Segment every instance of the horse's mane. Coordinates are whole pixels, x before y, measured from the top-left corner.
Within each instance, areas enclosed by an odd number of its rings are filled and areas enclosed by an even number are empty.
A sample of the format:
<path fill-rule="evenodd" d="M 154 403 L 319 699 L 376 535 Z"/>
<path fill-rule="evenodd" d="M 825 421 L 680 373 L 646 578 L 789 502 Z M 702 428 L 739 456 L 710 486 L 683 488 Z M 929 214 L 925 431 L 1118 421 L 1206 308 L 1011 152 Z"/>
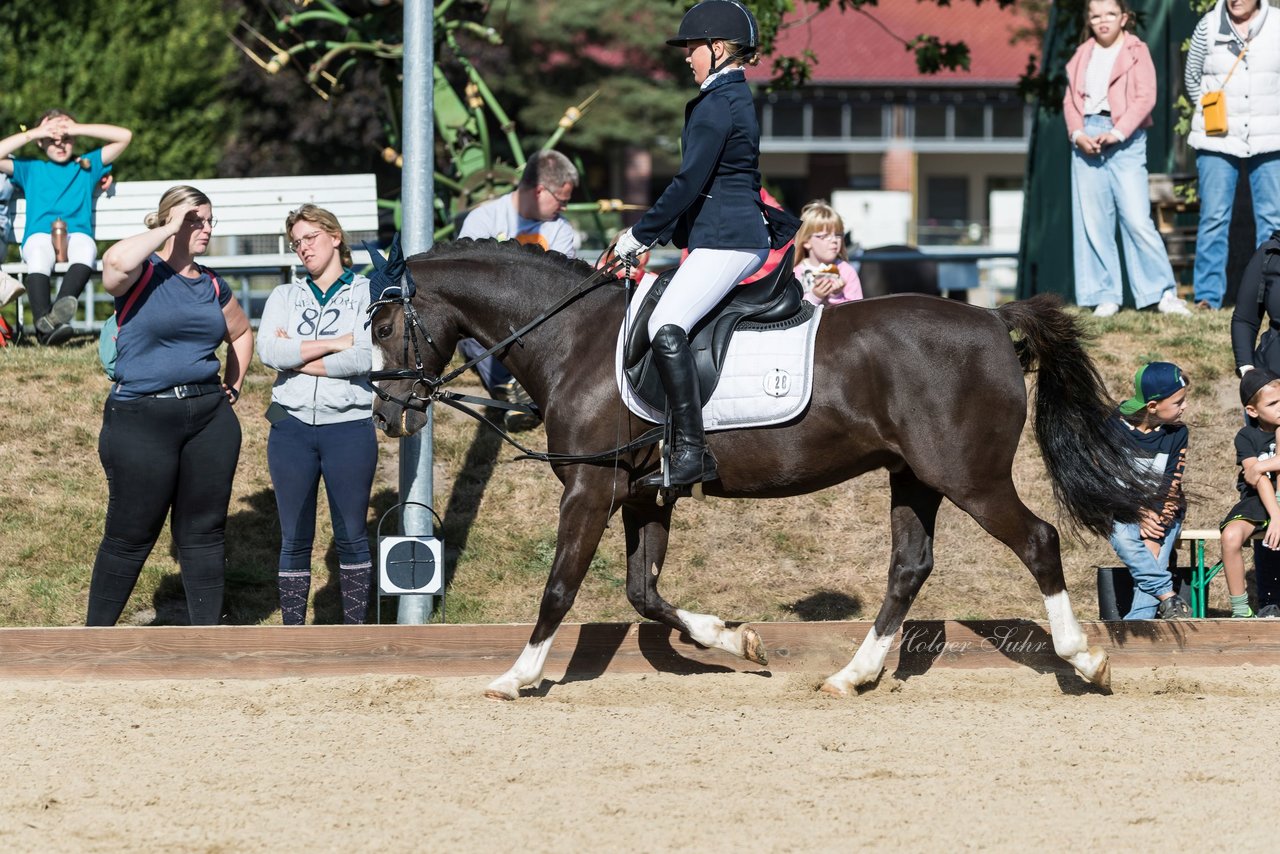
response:
<path fill-rule="evenodd" d="M 418 257 L 425 261 L 468 260 L 517 260 L 524 263 L 544 264 L 584 278 L 594 272 L 594 267 L 584 260 L 571 258 L 558 251 L 545 250 L 535 244 L 522 244 L 512 240 L 500 241 L 490 238 L 478 239 L 462 238 L 454 241 L 438 243 L 426 253 Z"/>

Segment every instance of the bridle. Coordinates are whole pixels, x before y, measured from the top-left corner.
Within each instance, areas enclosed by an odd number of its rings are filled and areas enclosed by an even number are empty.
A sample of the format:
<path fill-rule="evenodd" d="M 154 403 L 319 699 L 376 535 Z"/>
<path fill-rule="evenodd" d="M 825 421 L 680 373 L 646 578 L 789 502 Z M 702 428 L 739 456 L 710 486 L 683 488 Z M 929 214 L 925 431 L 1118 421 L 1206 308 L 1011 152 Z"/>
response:
<path fill-rule="evenodd" d="M 402 345 L 402 363 L 407 364 L 412 350 L 414 368 L 371 371 L 369 376 L 374 392 L 382 401 L 400 405 L 402 426 L 408 410 L 424 412 L 433 401 L 446 404 L 489 426 L 505 441 L 522 452 L 518 459 L 532 459 L 552 463 L 585 463 L 616 462 L 620 456 L 656 443 L 662 437 L 665 427 L 659 426 L 651 429 L 632 441 L 609 450 L 590 454 L 567 454 L 535 451 L 520 444 L 503 428 L 472 407 L 481 406 L 539 415 L 536 409 L 527 405 L 456 393 L 446 390 L 447 385 L 483 360 L 515 344 L 523 345 L 522 336 L 541 325 L 580 297 L 612 281 L 618 271 L 625 270 L 627 281 L 631 280 L 631 261 L 617 258 L 594 271 L 538 316 L 483 352 L 443 376 L 432 376 L 425 370 L 423 359 L 424 345 L 429 346 L 444 365 L 448 363 L 451 354 L 443 352 L 424 325 L 411 297 L 416 291 L 409 268 L 404 269 L 405 285 L 396 290 L 397 296 L 379 299 L 370 303 L 367 310 L 370 321 L 381 308 L 399 306 L 403 314 Z M 379 386 L 379 381 L 408 380 L 411 384 L 405 397 L 396 396 Z"/>

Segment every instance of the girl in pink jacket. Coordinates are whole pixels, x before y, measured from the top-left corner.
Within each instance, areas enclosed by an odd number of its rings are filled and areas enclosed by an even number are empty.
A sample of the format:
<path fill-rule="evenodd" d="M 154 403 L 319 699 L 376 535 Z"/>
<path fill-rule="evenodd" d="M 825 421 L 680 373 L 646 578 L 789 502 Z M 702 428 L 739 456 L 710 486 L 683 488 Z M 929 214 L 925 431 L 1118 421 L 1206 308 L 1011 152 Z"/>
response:
<path fill-rule="evenodd" d="M 1118 215 L 1125 262 L 1136 308 L 1155 306 L 1160 312 L 1188 315 L 1189 310 L 1176 294 L 1174 275 L 1163 243 L 1151 219 L 1147 173 L 1146 132 L 1156 100 L 1156 74 L 1147 46 L 1132 32 L 1133 18 L 1124 0 L 1092 0 L 1087 4 L 1085 38 L 1067 65 L 1068 87 L 1062 107 L 1073 149 L 1071 162 L 1073 241 L 1077 304 L 1094 308 L 1095 317 L 1114 316 L 1123 300 L 1120 258 L 1115 236 Z"/>

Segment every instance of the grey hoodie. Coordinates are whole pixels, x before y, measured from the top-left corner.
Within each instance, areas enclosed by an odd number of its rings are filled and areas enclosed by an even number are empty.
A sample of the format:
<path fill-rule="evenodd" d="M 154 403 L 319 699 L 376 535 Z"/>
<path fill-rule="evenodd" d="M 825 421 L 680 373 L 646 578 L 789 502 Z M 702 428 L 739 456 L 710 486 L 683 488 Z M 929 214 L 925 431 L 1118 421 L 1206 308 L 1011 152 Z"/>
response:
<path fill-rule="evenodd" d="M 300 420 L 310 425 L 339 423 L 372 417 L 373 390 L 368 378 L 372 364 L 371 335 L 365 321 L 369 297 L 368 279 L 356 273 L 351 284 L 344 287 L 321 308 L 304 279 L 278 286 L 268 298 L 256 338 L 256 350 L 263 363 L 279 372 L 272 391 L 272 400 Z M 323 356 L 327 377 L 316 377 L 297 372 L 304 363 L 301 357 L 302 341 L 337 337 L 354 333 L 354 346 L 344 351 Z M 276 330 L 283 330 L 288 337 L 280 337 Z"/>

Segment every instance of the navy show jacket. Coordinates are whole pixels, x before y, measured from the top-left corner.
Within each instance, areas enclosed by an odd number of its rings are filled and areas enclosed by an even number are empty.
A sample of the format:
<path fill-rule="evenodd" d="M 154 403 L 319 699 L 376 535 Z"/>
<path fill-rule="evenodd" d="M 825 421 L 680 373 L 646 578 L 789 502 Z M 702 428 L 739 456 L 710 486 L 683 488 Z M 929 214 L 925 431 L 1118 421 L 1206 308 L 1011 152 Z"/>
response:
<path fill-rule="evenodd" d="M 682 249 L 710 248 L 750 250 L 768 249 L 770 242 L 761 210 L 759 162 L 759 126 L 752 96 L 742 69 L 732 70 L 717 78 L 686 105 L 681 169 L 660 197 L 632 228 L 633 236 L 647 246 L 670 241 Z"/>

